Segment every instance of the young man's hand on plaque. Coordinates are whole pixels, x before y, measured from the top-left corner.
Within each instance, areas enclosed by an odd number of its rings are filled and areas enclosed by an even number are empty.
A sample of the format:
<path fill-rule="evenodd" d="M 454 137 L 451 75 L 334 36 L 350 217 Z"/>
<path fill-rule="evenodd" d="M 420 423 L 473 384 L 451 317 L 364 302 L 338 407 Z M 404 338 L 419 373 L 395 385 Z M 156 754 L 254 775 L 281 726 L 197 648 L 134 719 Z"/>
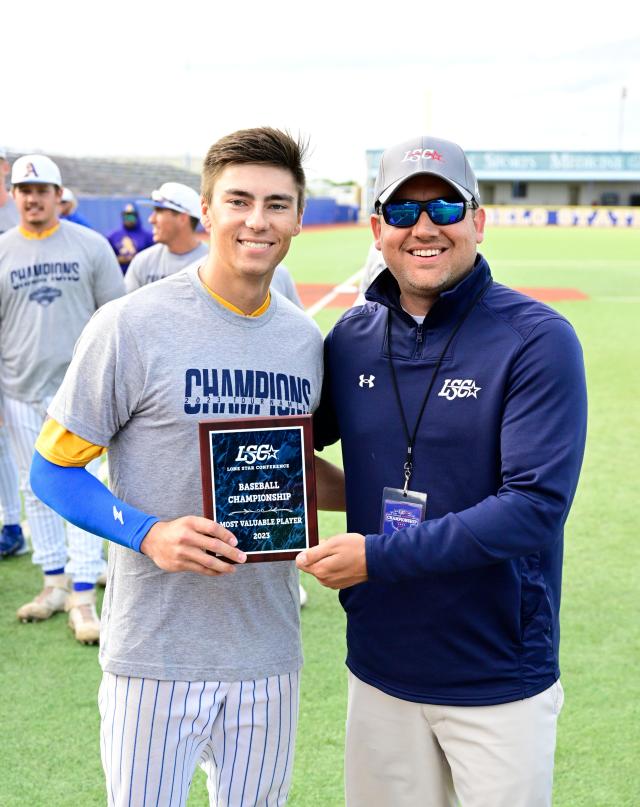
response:
<path fill-rule="evenodd" d="M 233 573 L 235 569 L 234 563 L 244 563 L 247 556 L 235 548 L 237 541 L 233 533 L 212 520 L 203 517 L 187 516 L 168 522 L 155 522 L 143 540 L 140 549 L 153 560 L 158 567 L 169 572 L 183 572 L 187 571 L 208 576 L 216 576 Z M 225 558 L 234 562 L 230 563 L 221 558 Z"/>

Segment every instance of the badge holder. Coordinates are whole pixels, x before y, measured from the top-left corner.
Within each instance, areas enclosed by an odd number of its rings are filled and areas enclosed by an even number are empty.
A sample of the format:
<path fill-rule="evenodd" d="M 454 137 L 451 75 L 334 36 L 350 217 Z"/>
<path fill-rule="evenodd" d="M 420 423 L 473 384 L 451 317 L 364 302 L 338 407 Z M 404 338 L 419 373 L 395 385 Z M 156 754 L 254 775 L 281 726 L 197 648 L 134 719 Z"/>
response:
<path fill-rule="evenodd" d="M 384 487 L 382 497 L 382 506 L 380 530 L 382 534 L 390 535 L 399 530 L 417 526 L 425 520 L 426 512 L 427 494 L 398 488 Z"/>

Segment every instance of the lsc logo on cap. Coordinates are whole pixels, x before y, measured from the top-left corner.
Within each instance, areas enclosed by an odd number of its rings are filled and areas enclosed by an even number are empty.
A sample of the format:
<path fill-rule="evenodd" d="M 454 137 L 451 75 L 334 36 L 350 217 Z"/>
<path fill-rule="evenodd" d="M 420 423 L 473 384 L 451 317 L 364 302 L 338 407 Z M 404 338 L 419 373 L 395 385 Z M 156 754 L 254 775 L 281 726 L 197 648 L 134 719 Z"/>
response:
<path fill-rule="evenodd" d="M 425 160 L 445 161 L 442 156 L 436 149 L 414 149 L 406 151 L 401 162 L 411 161 L 412 162 L 417 162 L 422 159 Z"/>

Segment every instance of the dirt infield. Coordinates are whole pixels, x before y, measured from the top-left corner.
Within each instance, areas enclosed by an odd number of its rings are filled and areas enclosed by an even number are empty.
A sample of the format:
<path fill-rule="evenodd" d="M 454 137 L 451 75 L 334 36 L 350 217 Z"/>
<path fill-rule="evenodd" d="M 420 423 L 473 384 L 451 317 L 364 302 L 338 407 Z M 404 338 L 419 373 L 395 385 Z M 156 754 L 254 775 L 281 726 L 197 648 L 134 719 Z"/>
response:
<path fill-rule="evenodd" d="M 576 300 L 585 300 L 589 299 L 588 295 L 578 289 L 574 288 L 546 287 L 517 287 L 517 290 L 529 296 L 541 301 L 546 302 Z"/>
<path fill-rule="evenodd" d="M 588 295 L 575 288 L 537 287 L 517 287 L 521 292 L 540 301 L 547 302 L 575 300 L 588 300 Z M 297 284 L 297 288 L 303 304 L 307 308 L 317 302 L 334 289 L 332 284 Z M 352 306 L 357 297 L 357 292 L 341 292 L 326 304 L 328 308 L 348 308 Z"/>

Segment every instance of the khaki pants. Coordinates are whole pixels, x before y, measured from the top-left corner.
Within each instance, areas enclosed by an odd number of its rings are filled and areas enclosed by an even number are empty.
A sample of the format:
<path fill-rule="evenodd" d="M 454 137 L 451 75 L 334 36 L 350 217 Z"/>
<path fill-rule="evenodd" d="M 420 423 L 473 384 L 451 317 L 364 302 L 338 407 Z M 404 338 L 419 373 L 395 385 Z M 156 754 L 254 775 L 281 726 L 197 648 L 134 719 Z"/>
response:
<path fill-rule="evenodd" d="M 531 698 L 499 705 L 474 707 L 421 704 L 394 698 L 361 681 L 349 672 L 349 696 L 345 761 L 346 807 L 453 807 L 458 803 L 463 807 L 549 807 L 551 800 L 557 717 L 563 704 L 563 691 L 559 681 L 543 692 Z"/>

